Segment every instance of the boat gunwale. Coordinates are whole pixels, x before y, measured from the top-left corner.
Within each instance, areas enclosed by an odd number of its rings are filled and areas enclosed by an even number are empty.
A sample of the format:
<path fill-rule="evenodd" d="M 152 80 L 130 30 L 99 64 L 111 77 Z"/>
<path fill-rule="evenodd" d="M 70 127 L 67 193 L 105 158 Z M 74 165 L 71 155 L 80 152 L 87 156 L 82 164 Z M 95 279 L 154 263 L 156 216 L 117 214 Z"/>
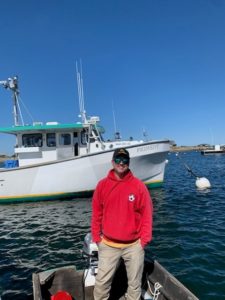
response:
<path fill-rule="evenodd" d="M 104 150 L 97 152 L 91 153 L 85 154 L 87 155 L 76 156 L 68 158 L 57 160 L 49 161 L 36 164 L 28 165 L 19 167 L 11 168 L 0 169 L 0 173 L 6 172 L 17 171 L 24 170 L 22 169 L 37 168 L 43 166 L 51 165 L 74 160 L 81 159 L 88 157 L 100 155 L 107 153 L 114 152 L 117 147 L 116 147 L 109 150 Z M 134 145 L 125 146 L 123 147 L 129 150 L 129 149 L 141 146 L 146 146 L 152 144 L 170 144 L 171 146 L 171 140 L 167 139 L 164 140 L 155 140 L 147 142 L 141 142 Z M 170 152 L 170 150 L 164 150 L 166 151 L 161 151 L 164 152 Z"/>

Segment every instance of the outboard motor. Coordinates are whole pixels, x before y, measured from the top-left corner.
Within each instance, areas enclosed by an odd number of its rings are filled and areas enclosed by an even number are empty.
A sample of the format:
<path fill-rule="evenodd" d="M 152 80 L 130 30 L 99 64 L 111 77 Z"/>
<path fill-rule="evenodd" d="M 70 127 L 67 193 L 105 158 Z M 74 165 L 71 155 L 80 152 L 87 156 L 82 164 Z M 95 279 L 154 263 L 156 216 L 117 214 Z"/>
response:
<path fill-rule="evenodd" d="M 84 240 L 83 251 L 83 255 L 87 260 L 88 264 L 88 268 L 84 270 L 83 285 L 85 291 L 85 287 L 88 287 L 93 286 L 94 288 L 95 282 L 95 278 L 98 271 L 98 248 L 97 244 L 92 241 L 92 237 L 90 232 L 85 236 Z M 110 299 L 124 299 L 120 297 L 122 297 L 126 294 L 127 288 L 127 276 L 125 266 L 123 260 L 121 260 L 119 265 L 118 266 L 111 286 L 110 295 Z"/>
<path fill-rule="evenodd" d="M 85 236 L 84 240 L 83 251 L 83 256 L 87 259 L 88 263 L 88 270 L 87 268 L 84 272 L 84 283 L 85 287 L 88 286 L 93 286 L 95 283 L 95 277 L 97 273 L 98 263 L 98 249 L 97 244 L 92 241 L 92 238 L 91 233 L 89 233 Z"/>
<path fill-rule="evenodd" d="M 91 233 L 90 233 L 86 234 L 86 235 L 84 239 L 83 254 L 89 257 L 96 257 L 97 259 L 98 255 L 98 249 L 97 244 L 92 241 L 92 238 Z"/>

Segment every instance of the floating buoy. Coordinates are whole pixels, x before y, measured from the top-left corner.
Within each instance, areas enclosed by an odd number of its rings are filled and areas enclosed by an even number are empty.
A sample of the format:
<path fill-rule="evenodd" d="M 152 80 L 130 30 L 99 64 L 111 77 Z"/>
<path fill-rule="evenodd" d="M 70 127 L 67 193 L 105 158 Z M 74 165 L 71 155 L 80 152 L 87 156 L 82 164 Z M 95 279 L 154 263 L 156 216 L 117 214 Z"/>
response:
<path fill-rule="evenodd" d="M 211 185 L 208 179 L 204 177 L 200 177 L 202 178 L 197 178 L 195 183 L 197 188 L 202 189 L 212 188 L 211 187 Z"/>

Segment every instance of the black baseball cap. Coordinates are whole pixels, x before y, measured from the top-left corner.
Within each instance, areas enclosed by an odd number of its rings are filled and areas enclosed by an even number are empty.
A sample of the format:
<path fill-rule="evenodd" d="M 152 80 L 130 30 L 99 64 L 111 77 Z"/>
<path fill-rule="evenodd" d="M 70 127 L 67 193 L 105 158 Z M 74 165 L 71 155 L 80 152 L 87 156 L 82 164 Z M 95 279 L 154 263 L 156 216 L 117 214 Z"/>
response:
<path fill-rule="evenodd" d="M 119 148 L 115 150 L 113 154 L 113 159 L 114 159 L 121 156 L 125 157 L 129 159 L 130 159 L 129 152 L 124 148 Z"/>

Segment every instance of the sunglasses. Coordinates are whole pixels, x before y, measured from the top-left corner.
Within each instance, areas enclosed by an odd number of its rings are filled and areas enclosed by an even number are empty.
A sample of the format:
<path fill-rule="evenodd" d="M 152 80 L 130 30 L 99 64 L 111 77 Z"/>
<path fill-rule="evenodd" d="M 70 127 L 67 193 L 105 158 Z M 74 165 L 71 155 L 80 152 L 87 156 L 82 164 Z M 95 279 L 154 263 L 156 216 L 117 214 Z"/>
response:
<path fill-rule="evenodd" d="M 114 162 L 117 164 L 123 163 L 124 164 L 128 165 L 129 163 L 129 159 L 124 157 L 116 157 L 118 158 L 114 158 Z"/>

